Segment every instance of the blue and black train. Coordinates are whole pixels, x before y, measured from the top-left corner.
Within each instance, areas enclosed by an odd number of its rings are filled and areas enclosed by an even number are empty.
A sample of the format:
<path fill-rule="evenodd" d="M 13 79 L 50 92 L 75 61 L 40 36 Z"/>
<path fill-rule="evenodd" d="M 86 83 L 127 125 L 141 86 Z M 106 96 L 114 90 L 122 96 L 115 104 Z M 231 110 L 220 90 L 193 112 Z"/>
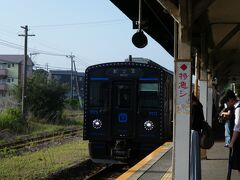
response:
<path fill-rule="evenodd" d="M 172 128 L 173 78 L 173 73 L 150 60 L 130 61 L 106 63 L 91 66 L 86 69 L 85 76 L 84 121 L 84 125 L 83 140 L 89 140 L 89 153 L 92 160 L 96 162 L 114 163 L 131 161 L 134 158 L 139 158 L 144 156 L 151 152 L 168 139 L 172 138 Z"/>

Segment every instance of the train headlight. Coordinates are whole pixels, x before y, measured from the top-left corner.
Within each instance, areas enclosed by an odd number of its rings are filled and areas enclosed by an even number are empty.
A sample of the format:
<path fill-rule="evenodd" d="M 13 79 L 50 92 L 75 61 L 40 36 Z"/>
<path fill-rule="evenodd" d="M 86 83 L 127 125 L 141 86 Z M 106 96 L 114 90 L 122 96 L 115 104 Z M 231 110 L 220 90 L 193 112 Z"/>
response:
<path fill-rule="evenodd" d="M 93 120 L 93 123 L 92 124 L 95 129 L 98 129 L 102 127 L 102 124 L 101 120 L 97 119 Z"/>
<path fill-rule="evenodd" d="M 152 121 L 148 120 L 144 122 L 144 127 L 147 131 L 151 131 L 154 127 L 154 125 Z"/>

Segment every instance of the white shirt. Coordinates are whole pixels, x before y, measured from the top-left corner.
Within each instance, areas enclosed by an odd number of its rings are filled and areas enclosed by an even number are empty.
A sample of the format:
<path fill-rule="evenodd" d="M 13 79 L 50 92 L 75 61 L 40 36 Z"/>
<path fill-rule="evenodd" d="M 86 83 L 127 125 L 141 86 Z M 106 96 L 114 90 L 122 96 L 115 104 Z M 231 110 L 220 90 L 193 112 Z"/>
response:
<path fill-rule="evenodd" d="M 235 112 L 235 122 L 234 129 L 232 130 L 239 132 L 240 132 L 240 107 L 236 108 L 240 103 L 240 101 L 238 101 L 238 102 L 234 104 L 235 109 L 236 107 Z"/>

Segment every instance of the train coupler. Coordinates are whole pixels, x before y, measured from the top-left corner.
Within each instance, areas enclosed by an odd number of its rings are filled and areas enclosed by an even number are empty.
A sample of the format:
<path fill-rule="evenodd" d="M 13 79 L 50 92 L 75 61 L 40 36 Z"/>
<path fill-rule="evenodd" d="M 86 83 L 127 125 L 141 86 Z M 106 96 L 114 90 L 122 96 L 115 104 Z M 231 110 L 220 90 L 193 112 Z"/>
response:
<path fill-rule="evenodd" d="M 118 160 L 122 160 L 122 161 L 126 160 L 130 158 L 131 150 L 127 145 L 126 141 L 121 140 L 117 140 L 119 141 L 116 141 L 114 148 L 111 151 L 111 155 L 114 159 Z"/>

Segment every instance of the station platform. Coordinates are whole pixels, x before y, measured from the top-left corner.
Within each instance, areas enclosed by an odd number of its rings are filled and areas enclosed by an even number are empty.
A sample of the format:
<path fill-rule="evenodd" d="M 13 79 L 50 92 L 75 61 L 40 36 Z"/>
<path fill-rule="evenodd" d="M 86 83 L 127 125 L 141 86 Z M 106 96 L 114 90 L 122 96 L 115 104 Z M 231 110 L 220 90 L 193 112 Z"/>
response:
<path fill-rule="evenodd" d="M 116 179 L 121 180 L 126 179 L 131 180 L 147 180 L 145 179 L 152 180 L 172 180 L 172 152 L 173 144 L 170 142 L 166 142 L 161 146 L 154 151 L 143 159 L 138 163 Z M 217 141 L 211 149 L 207 150 L 207 159 L 201 159 L 201 172 L 202 180 L 227 180 L 228 164 L 229 149 L 224 146 L 224 141 Z M 237 170 L 232 170 L 232 175 L 231 180 L 240 180 L 240 174 Z"/>

